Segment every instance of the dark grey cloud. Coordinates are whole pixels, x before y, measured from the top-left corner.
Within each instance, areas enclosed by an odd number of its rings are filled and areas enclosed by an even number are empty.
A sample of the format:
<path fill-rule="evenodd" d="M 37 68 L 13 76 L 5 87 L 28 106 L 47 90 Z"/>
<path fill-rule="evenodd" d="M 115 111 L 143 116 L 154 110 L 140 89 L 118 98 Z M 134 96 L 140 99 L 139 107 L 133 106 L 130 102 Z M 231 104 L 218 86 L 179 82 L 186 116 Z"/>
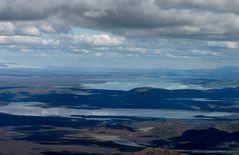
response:
<path fill-rule="evenodd" d="M 193 38 L 211 40 L 238 40 L 239 30 L 239 0 L 40 0 L 0 0 L 0 26 L 5 22 L 10 22 L 15 25 L 21 23 L 20 29 L 26 25 L 32 25 L 39 29 L 39 31 L 48 32 L 43 30 L 42 25 L 47 25 L 55 29 L 55 33 L 66 32 L 73 26 L 83 27 L 101 30 L 125 36 L 142 38 L 143 37 L 162 37 Z"/>
<path fill-rule="evenodd" d="M 52 15 L 55 10 L 52 8 L 54 7 L 52 2 L 50 0 L 47 4 L 47 1 L 43 0 L 44 1 L 40 1 L 32 0 L 34 1 L 28 0 L 1 0 L 0 3 L 1 3 L 0 8 L 0 20 L 3 21 L 28 21 L 35 20 L 44 19 Z"/>

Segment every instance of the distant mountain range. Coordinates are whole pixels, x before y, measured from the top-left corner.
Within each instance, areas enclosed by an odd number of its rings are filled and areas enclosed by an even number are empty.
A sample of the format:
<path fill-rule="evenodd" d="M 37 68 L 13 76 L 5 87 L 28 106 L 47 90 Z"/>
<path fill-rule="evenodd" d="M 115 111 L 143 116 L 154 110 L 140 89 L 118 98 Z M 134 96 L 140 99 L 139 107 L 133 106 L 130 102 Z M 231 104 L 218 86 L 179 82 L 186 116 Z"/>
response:
<path fill-rule="evenodd" d="M 67 88 L 68 93 L 63 93 L 51 92 L 44 94 L 37 94 L 27 95 L 27 98 L 20 100 L 23 101 L 34 101 L 47 103 L 48 106 L 53 107 L 61 106 L 72 107 L 78 107 L 85 106 L 97 108 L 142 108 L 169 109 L 175 109 L 194 110 L 217 111 L 222 111 L 239 112 L 238 100 L 239 96 L 239 88 L 212 89 L 208 90 L 193 90 L 189 89 L 177 90 L 171 90 L 161 89 L 146 87 L 136 88 L 129 91 L 111 90 L 85 89 Z M 87 92 L 87 94 L 83 93 L 78 92 Z"/>

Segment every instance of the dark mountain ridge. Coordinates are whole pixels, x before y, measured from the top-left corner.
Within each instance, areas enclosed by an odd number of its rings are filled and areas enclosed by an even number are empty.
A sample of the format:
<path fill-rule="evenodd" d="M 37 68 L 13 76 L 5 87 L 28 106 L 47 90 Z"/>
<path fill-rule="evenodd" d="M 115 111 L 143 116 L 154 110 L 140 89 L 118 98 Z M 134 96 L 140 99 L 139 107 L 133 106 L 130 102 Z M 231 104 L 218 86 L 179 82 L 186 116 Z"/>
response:
<path fill-rule="evenodd" d="M 70 92 L 62 93 L 52 92 L 44 94 L 37 94 L 26 97 L 23 101 L 31 101 L 44 102 L 51 107 L 64 106 L 77 107 L 86 106 L 98 108 L 139 108 L 178 109 L 195 110 L 218 111 L 228 111 L 239 112 L 239 108 L 235 108 L 238 104 L 239 92 L 239 88 L 212 89 L 208 90 L 194 90 L 190 89 L 174 90 L 159 89 L 155 88 L 143 87 L 141 88 L 136 88 L 129 91 L 111 90 L 89 89 L 73 89 L 69 88 Z M 75 94 L 78 92 L 85 92 L 90 93 L 90 95 L 80 94 Z"/>

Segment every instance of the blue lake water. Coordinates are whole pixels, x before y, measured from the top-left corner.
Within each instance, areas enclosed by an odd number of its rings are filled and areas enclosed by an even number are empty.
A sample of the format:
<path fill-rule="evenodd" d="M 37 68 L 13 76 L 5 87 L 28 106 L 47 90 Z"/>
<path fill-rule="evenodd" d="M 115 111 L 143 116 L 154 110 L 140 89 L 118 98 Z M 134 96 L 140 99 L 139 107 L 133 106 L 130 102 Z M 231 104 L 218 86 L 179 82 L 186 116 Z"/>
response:
<path fill-rule="evenodd" d="M 2 106 L 0 108 L 0 112 L 14 115 L 33 116 L 44 116 L 42 117 L 51 116 L 63 117 L 74 118 L 76 114 L 78 116 L 98 116 L 96 117 L 104 116 L 111 117 L 115 116 L 122 117 L 138 117 L 159 118 L 182 119 L 197 119 L 193 116 L 202 115 L 210 117 L 215 117 L 230 116 L 235 114 L 236 113 L 222 112 L 211 112 L 199 111 L 181 110 L 177 110 L 155 109 L 113 109 L 109 108 L 97 109 L 77 109 L 71 108 L 63 107 L 45 108 L 40 106 L 45 104 L 46 103 L 30 102 L 13 102 L 8 105 Z"/>
<path fill-rule="evenodd" d="M 199 85 L 185 84 L 184 84 L 180 82 L 168 79 L 160 78 L 131 78 L 129 79 L 109 79 L 109 81 L 100 83 L 96 83 L 84 84 L 85 87 L 87 87 L 95 89 L 99 89 L 118 90 L 129 90 L 134 88 L 143 87 L 151 87 L 168 89 L 172 90 L 179 89 L 206 89 Z"/>

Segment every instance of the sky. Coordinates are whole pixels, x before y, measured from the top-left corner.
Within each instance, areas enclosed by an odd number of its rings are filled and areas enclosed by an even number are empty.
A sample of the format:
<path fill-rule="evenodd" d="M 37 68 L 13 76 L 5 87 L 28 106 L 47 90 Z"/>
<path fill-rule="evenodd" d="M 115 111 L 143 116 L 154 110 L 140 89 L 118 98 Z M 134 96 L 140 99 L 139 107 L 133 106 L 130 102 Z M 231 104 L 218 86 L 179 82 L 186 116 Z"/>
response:
<path fill-rule="evenodd" d="M 237 0 L 0 0 L 0 66 L 8 65 L 15 66 L 43 67 L 48 66 L 90 68 L 168 68 L 181 69 L 204 68 L 214 68 L 226 66 L 239 66 L 239 1 Z"/>

